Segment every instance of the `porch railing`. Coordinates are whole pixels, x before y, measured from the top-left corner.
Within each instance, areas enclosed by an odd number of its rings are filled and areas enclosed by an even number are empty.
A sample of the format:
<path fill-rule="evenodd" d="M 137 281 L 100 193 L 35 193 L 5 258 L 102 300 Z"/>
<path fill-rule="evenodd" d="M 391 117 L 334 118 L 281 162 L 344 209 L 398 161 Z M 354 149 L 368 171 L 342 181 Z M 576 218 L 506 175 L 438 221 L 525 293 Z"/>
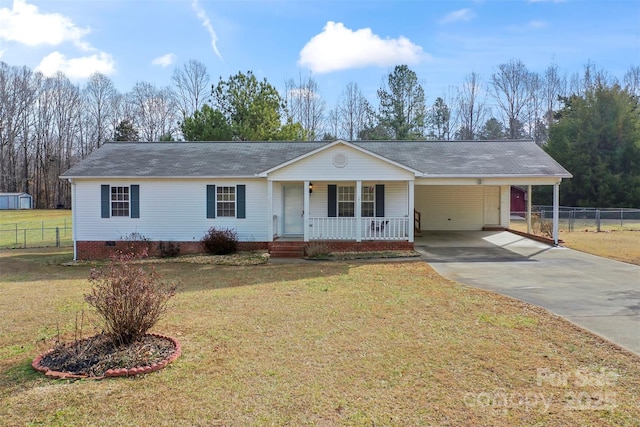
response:
<path fill-rule="evenodd" d="M 360 228 L 360 235 L 362 240 L 406 240 L 408 237 L 408 231 L 409 221 L 407 217 L 382 217 L 378 218 L 366 217 L 361 218 L 359 222 L 356 218 L 344 217 L 311 217 L 309 220 L 309 240 L 356 240 L 358 227 Z"/>

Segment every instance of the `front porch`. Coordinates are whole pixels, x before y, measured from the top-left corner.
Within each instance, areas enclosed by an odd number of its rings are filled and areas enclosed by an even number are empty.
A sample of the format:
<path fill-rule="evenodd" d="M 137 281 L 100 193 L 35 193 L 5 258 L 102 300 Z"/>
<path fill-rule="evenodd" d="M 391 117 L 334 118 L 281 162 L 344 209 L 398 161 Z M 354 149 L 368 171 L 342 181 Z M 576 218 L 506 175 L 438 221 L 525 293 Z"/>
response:
<path fill-rule="evenodd" d="M 388 242 L 413 242 L 414 232 L 413 181 L 368 182 L 356 180 L 357 181 L 315 182 L 308 181 L 298 182 L 268 182 L 268 190 L 271 214 L 270 234 L 273 240 L 294 238 L 306 242 L 322 241 L 359 242 L 379 241 Z"/>

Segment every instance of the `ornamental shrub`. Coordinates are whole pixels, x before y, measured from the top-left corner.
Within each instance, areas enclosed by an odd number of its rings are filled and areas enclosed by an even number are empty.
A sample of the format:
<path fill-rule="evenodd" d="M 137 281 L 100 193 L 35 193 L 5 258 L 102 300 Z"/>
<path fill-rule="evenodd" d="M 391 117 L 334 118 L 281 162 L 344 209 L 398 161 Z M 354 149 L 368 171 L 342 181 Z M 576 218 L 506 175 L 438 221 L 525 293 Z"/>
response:
<path fill-rule="evenodd" d="M 166 311 L 169 299 L 175 295 L 175 285 L 162 283 L 159 275 L 153 268 L 149 273 L 139 264 L 133 263 L 137 258 L 146 256 L 146 254 L 127 254 L 119 253 L 112 256 L 109 265 L 103 269 L 91 269 L 89 280 L 92 286 L 91 292 L 85 295 L 85 301 L 95 308 L 104 321 L 105 332 L 113 337 L 117 344 L 126 345 L 141 339 L 158 321 Z"/>
<path fill-rule="evenodd" d="M 231 229 L 216 229 L 215 227 L 211 227 L 203 237 L 201 242 L 208 253 L 215 255 L 222 255 L 231 254 L 237 252 L 238 242 L 237 233 Z"/>

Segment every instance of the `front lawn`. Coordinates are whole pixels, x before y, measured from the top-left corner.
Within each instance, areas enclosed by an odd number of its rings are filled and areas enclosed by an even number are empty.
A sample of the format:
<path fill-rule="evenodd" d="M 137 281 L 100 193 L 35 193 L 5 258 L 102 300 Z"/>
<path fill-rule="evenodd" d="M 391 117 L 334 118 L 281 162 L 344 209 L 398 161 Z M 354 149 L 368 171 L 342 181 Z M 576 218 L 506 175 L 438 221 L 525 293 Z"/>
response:
<path fill-rule="evenodd" d="M 182 343 L 183 356 L 162 371 L 128 379 L 70 381 L 50 380 L 31 370 L 31 359 L 52 345 L 59 332 L 66 341 L 74 336 L 76 314 L 86 309 L 82 296 L 88 289 L 89 266 L 66 267 L 58 265 L 71 259 L 69 250 L 0 251 L 0 402 L 0 425 L 241 425 L 546 425 L 636 425 L 640 415 L 640 359 L 540 309 L 506 298 L 443 279 L 424 262 L 302 262 L 240 267 L 174 263 L 157 265 L 166 280 L 180 283 L 169 315 L 154 330 L 174 337 Z M 95 333 L 91 322 L 84 321 L 83 336 Z"/>

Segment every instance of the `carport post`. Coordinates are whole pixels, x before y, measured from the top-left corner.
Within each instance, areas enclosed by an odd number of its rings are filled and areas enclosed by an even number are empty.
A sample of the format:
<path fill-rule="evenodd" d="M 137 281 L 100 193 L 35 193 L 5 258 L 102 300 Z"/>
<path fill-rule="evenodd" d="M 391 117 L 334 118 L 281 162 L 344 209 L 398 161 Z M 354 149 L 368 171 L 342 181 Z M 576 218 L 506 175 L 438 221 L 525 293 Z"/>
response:
<path fill-rule="evenodd" d="M 555 183 L 553 189 L 553 235 L 554 245 L 556 246 L 558 245 L 559 219 L 559 183 Z"/>
<path fill-rule="evenodd" d="M 527 189 L 527 233 L 531 235 L 531 224 L 532 202 L 532 186 L 528 184 Z"/>

